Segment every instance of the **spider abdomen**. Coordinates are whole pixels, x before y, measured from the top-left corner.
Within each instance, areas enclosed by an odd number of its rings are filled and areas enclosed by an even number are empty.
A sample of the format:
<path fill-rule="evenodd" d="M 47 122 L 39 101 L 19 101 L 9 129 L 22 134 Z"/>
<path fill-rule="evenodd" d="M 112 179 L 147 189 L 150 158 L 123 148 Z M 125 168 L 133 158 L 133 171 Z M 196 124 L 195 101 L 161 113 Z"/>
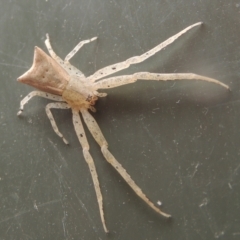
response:
<path fill-rule="evenodd" d="M 18 78 L 18 81 L 27 84 L 36 88 L 42 91 L 50 93 L 57 95 L 62 95 L 63 90 L 65 89 L 68 84 L 70 77 L 66 70 L 61 67 L 56 61 L 47 55 L 44 51 L 37 47 L 35 47 L 33 65 L 28 71 Z"/>

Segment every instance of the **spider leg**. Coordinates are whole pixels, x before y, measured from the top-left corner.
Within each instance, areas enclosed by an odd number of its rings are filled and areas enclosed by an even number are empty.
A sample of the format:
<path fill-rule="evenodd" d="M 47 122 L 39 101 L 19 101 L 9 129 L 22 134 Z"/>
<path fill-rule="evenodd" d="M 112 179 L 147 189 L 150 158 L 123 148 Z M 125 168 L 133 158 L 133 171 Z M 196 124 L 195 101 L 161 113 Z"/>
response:
<path fill-rule="evenodd" d="M 100 146 L 103 154 L 106 160 L 111 164 L 127 183 L 140 198 L 145 202 L 153 209 L 160 214 L 166 217 L 170 217 L 172 216 L 163 212 L 152 203 L 146 196 L 134 181 L 133 181 L 131 177 L 122 166 L 108 150 L 108 145 L 100 129 L 95 120 L 89 112 L 85 109 L 81 109 L 80 111 L 81 111 L 83 118 L 86 124 L 92 135 L 97 142 Z"/>
<path fill-rule="evenodd" d="M 100 93 L 96 91 L 94 91 L 94 94 L 99 97 L 106 97 L 107 95 L 107 93 Z"/>
<path fill-rule="evenodd" d="M 20 104 L 20 108 L 17 114 L 18 116 L 22 114 L 24 107 L 24 105 L 28 103 L 32 97 L 38 96 L 41 97 L 57 101 L 64 101 L 61 96 L 56 95 L 52 94 L 39 91 L 33 91 L 31 92 L 25 97 L 21 100 Z"/>
<path fill-rule="evenodd" d="M 78 111 L 72 109 L 73 117 L 73 122 L 76 133 L 80 143 L 83 149 L 83 154 L 86 161 L 90 170 L 90 171 L 94 185 L 95 191 L 97 196 L 98 204 L 100 212 L 101 219 L 105 232 L 108 232 L 108 229 L 107 229 L 104 217 L 103 206 L 103 199 L 99 184 L 98 177 L 95 165 L 91 155 L 90 156 L 89 149 L 89 145 L 87 141 L 87 140 Z"/>
<path fill-rule="evenodd" d="M 71 75 L 75 75 L 81 77 L 85 77 L 83 73 L 75 67 L 69 63 L 69 61 L 65 60 L 67 59 L 63 60 L 58 56 L 57 55 L 52 48 L 50 41 L 49 35 L 47 33 L 46 36 L 45 44 L 51 57 L 62 67 Z"/>
<path fill-rule="evenodd" d="M 127 84 L 133 83 L 140 79 L 143 80 L 156 80 L 160 81 L 177 80 L 198 80 L 210 82 L 220 85 L 228 89 L 229 89 L 229 86 L 215 79 L 195 74 L 191 73 L 173 73 L 163 74 L 155 73 L 143 72 L 140 72 L 130 75 L 117 76 L 115 77 L 104 79 L 101 81 L 97 82 L 93 84 L 96 90 L 101 89 L 105 89 L 112 88 Z"/>
<path fill-rule="evenodd" d="M 57 55 L 52 48 L 50 41 L 49 34 L 46 34 L 46 37 L 45 44 L 49 53 L 52 58 L 56 61 L 63 67 L 64 61 L 58 56 Z"/>
<path fill-rule="evenodd" d="M 63 140 L 65 144 L 69 144 L 68 141 L 67 141 L 59 130 L 52 114 L 50 109 L 54 108 L 59 109 L 69 109 L 70 107 L 67 103 L 63 102 L 53 102 L 55 103 L 50 103 L 45 107 L 46 113 L 49 119 L 53 129 L 56 134 Z"/>
<path fill-rule="evenodd" d="M 89 80 L 94 82 L 99 79 L 124 69 L 128 68 L 130 65 L 139 63 L 144 61 L 155 54 L 160 51 L 164 48 L 172 43 L 178 38 L 185 33 L 194 27 L 202 24 L 202 22 L 198 22 L 186 28 L 173 36 L 169 38 L 152 49 L 139 56 L 135 56 L 128 59 L 122 62 L 117 63 L 103 68 L 99 70 L 92 75 L 88 77 Z"/>
<path fill-rule="evenodd" d="M 74 46 L 74 49 L 65 57 L 65 61 L 69 61 L 79 50 L 82 46 L 93 41 L 97 39 L 97 37 L 92 38 L 87 40 L 84 40 L 79 42 L 75 48 Z"/>

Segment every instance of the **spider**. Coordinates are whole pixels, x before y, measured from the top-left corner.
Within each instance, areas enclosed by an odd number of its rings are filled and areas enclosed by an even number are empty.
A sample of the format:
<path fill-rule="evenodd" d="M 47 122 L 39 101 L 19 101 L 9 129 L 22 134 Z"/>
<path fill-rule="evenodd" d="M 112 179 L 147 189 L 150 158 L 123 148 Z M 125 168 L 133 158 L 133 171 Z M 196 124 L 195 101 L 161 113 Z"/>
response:
<path fill-rule="evenodd" d="M 42 91 L 34 91 L 30 93 L 21 101 L 18 116 L 23 112 L 24 105 L 33 97 L 38 96 L 56 101 L 46 105 L 46 113 L 56 134 L 68 145 L 68 142 L 59 130 L 50 109 L 71 109 L 73 117 L 73 124 L 78 138 L 83 150 L 83 155 L 88 165 L 93 181 L 98 203 L 102 223 L 105 232 L 108 232 L 104 218 L 103 203 L 103 199 L 96 169 L 93 159 L 89 151 L 90 148 L 88 143 L 79 113 L 80 112 L 87 127 L 98 144 L 100 145 L 102 153 L 105 158 L 116 170 L 139 197 L 154 210 L 165 217 L 170 217 L 172 216 L 162 211 L 152 203 L 122 166 L 108 150 L 108 144 L 103 135 L 97 123 L 88 110 L 95 112 L 94 104 L 100 97 L 104 97 L 108 94 L 98 92 L 99 89 L 108 89 L 135 82 L 139 79 L 144 80 L 155 80 L 159 81 L 176 80 L 200 80 L 215 83 L 229 89 L 228 86 L 214 79 L 191 73 L 170 73 L 164 74 L 160 73 L 138 72 L 131 75 L 125 75 L 110 77 L 107 76 L 129 67 L 130 65 L 142 62 L 166 47 L 192 28 L 202 24 L 202 22 L 198 22 L 186 28 L 155 47 L 139 56 L 135 56 L 121 62 L 102 68 L 89 77 L 85 77 L 83 73 L 68 62 L 83 45 L 91 42 L 97 39 L 97 37 L 82 41 L 66 56 L 64 60 L 57 56 L 50 43 L 49 35 L 47 33 L 45 43 L 50 55 L 49 57 L 44 51 L 35 46 L 33 65 L 29 70 L 17 79 L 20 83 L 21 82 L 32 86 Z"/>

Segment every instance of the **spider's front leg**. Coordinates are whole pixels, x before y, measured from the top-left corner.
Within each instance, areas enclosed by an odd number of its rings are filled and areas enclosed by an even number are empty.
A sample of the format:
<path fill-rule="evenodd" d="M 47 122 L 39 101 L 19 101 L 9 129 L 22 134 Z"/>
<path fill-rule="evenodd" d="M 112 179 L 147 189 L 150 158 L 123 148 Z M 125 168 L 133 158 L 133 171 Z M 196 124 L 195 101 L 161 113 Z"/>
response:
<path fill-rule="evenodd" d="M 139 72 L 131 75 L 126 75 L 113 77 L 105 79 L 102 80 L 93 84 L 96 90 L 101 89 L 106 89 L 111 88 L 118 87 L 122 85 L 133 83 L 137 81 L 138 80 L 155 80 L 159 81 L 180 80 L 198 80 L 205 81 L 217 84 L 229 89 L 229 86 L 215 79 L 199 75 L 192 73 L 171 73 L 165 74 L 155 73 L 143 72 Z"/>
<path fill-rule="evenodd" d="M 86 161 L 90 170 L 90 171 L 94 185 L 95 191 L 97 196 L 98 204 L 100 212 L 101 219 L 105 232 L 108 232 L 108 229 L 107 229 L 104 217 L 103 206 L 103 199 L 99 184 L 98 177 L 95 165 L 91 155 L 90 156 L 89 149 L 89 145 L 87 141 L 87 140 L 78 111 L 72 109 L 73 117 L 73 122 L 76 133 L 80 143 L 83 149 L 83 154 Z"/>
<path fill-rule="evenodd" d="M 166 217 L 170 217 L 172 216 L 163 212 L 152 203 L 146 196 L 139 187 L 132 179 L 131 177 L 122 166 L 109 151 L 107 142 L 104 137 L 101 131 L 94 118 L 89 113 L 86 109 L 81 109 L 81 112 L 85 122 L 87 126 L 94 138 L 100 146 L 103 154 L 106 160 L 111 164 L 127 183 L 140 198 L 145 202 L 153 209 L 160 214 Z"/>
<path fill-rule="evenodd" d="M 178 33 L 172 36 L 166 40 L 155 47 L 139 56 L 135 56 L 128 59 L 122 62 L 117 63 L 103 68 L 99 70 L 92 75 L 87 78 L 91 81 L 94 82 L 100 79 L 109 75 L 117 72 L 124 69 L 128 68 L 130 65 L 140 63 L 144 61 L 155 54 L 163 49 L 172 43 L 181 36 L 194 27 L 202 24 L 202 22 L 199 22 L 189 26 Z"/>

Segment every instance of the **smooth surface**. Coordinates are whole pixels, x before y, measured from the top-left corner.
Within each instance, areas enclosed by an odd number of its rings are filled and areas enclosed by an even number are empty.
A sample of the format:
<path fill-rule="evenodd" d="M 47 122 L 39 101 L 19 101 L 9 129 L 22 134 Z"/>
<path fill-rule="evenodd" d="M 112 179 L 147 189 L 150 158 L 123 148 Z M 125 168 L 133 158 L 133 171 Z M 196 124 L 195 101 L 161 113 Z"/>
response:
<path fill-rule="evenodd" d="M 240 140 L 240 2 L 220 0 L 125 1 L 99 1 L 79 0 L 72 1 L 14 0 L 0 3 L 0 134 L 1 138 L 0 177 L 0 239 L 8 240 L 13 239 L 134 239 L 142 240 L 153 239 L 175 240 L 188 239 L 239 239 L 240 235 Z M 49 101 L 37 98 L 32 100 L 26 107 L 22 118 L 16 118 L 20 100 L 33 89 L 16 81 L 32 64 L 34 45 L 46 50 L 44 43 L 46 32 L 50 35 L 54 50 L 63 58 L 79 41 L 97 36 L 98 40 L 85 46 L 71 61 L 88 76 L 100 68 L 143 53 L 188 26 L 199 21 L 204 21 L 203 27 L 197 27 L 160 53 L 143 63 L 132 67 L 123 73 L 131 73 L 139 71 L 164 72 L 191 72 L 215 78 L 229 85 L 233 92 L 229 93 L 224 89 L 214 84 L 194 81 L 165 82 L 140 82 L 108 91 L 108 96 L 97 103 L 97 113 L 93 114 L 109 143 L 109 149 L 127 170 L 136 182 L 154 203 L 161 201 L 163 210 L 173 215 L 171 222 L 156 214 L 139 199 L 104 159 L 99 148 L 88 133 L 91 152 L 96 164 L 103 194 L 106 220 L 110 232 L 107 236 L 103 230 L 90 174 L 83 157 L 80 145 L 73 129 L 70 111 L 54 111 L 53 113 L 59 128 L 70 142 L 70 146 L 66 146 L 53 131 L 43 108 Z"/>

